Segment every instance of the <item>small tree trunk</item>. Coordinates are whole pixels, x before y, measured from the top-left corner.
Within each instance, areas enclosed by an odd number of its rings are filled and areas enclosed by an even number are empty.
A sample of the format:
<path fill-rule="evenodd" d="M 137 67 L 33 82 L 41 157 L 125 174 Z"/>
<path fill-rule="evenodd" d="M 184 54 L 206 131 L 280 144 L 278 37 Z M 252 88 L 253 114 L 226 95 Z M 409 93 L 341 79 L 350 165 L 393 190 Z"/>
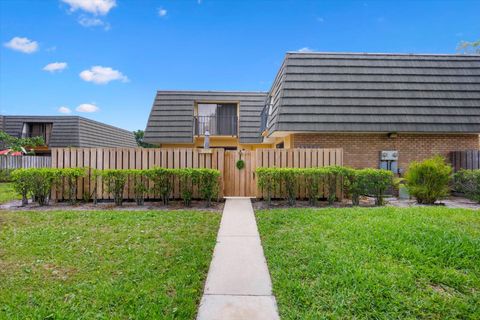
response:
<path fill-rule="evenodd" d="M 28 200 L 27 193 L 25 192 L 23 193 L 22 194 L 22 207 L 28 205 Z"/>

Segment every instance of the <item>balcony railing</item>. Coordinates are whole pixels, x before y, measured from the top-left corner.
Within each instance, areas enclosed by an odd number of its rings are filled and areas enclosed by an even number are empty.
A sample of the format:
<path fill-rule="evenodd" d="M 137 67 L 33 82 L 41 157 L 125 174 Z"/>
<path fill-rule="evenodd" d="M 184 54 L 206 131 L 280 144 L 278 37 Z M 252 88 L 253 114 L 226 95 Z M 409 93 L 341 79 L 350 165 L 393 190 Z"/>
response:
<path fill-rule="evenodd" d="M 194 129 L 195 135 L 199 136 L 203 136 L 208 131 L 210 135 L 237 136 L 237 131 L 238 121 L 237 116 L 215 116 L 194 116 Z"/>

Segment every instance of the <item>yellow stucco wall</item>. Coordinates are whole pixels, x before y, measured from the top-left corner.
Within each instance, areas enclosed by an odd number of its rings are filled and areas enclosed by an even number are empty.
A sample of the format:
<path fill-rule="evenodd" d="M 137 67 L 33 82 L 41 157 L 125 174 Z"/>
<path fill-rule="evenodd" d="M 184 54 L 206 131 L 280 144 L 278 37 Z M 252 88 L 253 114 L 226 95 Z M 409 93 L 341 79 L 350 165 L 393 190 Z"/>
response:
<path fill-rule="evenodd" d="M 254 150 L 260 148 L 269 148 L 273 147 L 272 144 L 243 144 L 239 143 L 238 138 L 234 137 L 214 136 L 210 136 L 210 147 L 235 147 L 240 150 Z M 162 144 L 161 147 L 164 148 L 199 148 L 203 147 L 204 141 L 204 137 L 195 137 L 195 142 L 190 144 Z"/>

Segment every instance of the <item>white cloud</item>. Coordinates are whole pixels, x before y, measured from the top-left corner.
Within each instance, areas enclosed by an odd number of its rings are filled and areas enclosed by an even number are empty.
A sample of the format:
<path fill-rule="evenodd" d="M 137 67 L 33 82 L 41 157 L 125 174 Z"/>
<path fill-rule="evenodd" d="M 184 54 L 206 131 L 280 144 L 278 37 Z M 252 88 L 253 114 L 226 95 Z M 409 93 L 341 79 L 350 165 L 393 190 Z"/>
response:
<path fill-rule="evenodd" d="M 85 103 L 87 104 L 80 104 L 76 109 L 77 112 L 81 112 L 90 113 L 98 112 L 100 110 L 95 104 L 91 104 Z"/>
<path fill-rule="evenodd" d="M 45 71 L 51 72 L 52 73 L 62 71 L 66 68 L 67 68 L 67 63 L 65 62 L 55 62 L 53 63 L 48 64 L 42 69 Z"/>
<path fill-rule="evenodd" d="M 81 16 L 78 21 L 80 25 L 81 25 L 85 27 L 104 26 L 104 22 L 100 19 L 96 18 L 92 18 L 83 16 Z"/>
<path fill-rule="evenodd" d="M 70 114 L 71 113 L 71 109 L 65 106 L 60 106 L 62 107 L 59 107 L 57 111 L 60 113 L 66 114 Z"/>
<path fill-rule="evenodd" d="M 56 49 L 56 46 L 51 46 L 53 47 L 46 48 L 45 51 L 50 52 L 56 51 L 57 47 Z"/>
<path fill-rule="evenodd" d="M 306 53 L 310 52 L 314 52 L 314 50 L 308 47 L 304 47 L 300 49 L 299 48 L 298 52 Z"/>
<path fill-rule="evenodd" d="M 88 82 L 92 82 L 96 84 L 106 84 L 111 81 L 118 80 L 124 82 L 129 82 L 128 78 L 119 71 L 108 67 L 94 66 L 87 70 L 82 71 L 79 75 L 83 80 Z"/>
<path fill-rule="evenodd" d="M 60 0 L 70 6 L 70 11 L 83 10 L 83 11 L 97 15 L 107 15 L 110 10 L 116 6 L 116 0 Z"/>
<path fill-rule="evenodd" d="M 161 7 L 158 11 L 158 15 L 161 17 L 165 17 L 167 14 L 167 10 L 162 8 Z"/>
<path fill-rule="evenodd" d="M 4 46 L 13 50 L 14 50 L 29 54 L 34 52 L 38 50 L 39 46 L 37 42 L 24 37 L 14 37 L 8 42 L 4 43 Z"/>

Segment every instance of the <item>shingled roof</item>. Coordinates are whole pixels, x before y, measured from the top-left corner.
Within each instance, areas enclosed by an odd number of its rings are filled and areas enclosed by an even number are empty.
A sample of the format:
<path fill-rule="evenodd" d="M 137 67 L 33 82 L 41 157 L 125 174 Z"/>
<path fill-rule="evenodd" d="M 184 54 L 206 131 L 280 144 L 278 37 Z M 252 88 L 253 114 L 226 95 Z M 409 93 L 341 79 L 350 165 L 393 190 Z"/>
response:
<path fill-rule="evenodd" d="M 233 92 L 211 91 L 158 91 L 154 101 L 145 131 L 144 141 L 154 144 L 171 143 L 193 143 L 193 125 L 194 109 L 195 103 L 204 102 L 231 102 L 238 103 L 240 112 L 239 127 L 239 138 L 241 143 L 257 143 L 262 142 L 262 138 L 260 134 L 260 123 L 261 119 L 260 115 L 264 106 L 266 96 L 267 92 Z"/>
<path fill-rule="evenodd" d="M 96 121 L 78 116 L 35 116 L 13 115 L 8 115 L 4 116 L 0 116 L 0 129 L 15 137 L 21 137 L 24 123 L 53 123 L 49 147 L 137 147 L 137 145 L 133 132 Z"/>
<path fill-rule="evenodd" d="M 392 54 L 310 53 L 298 53 L 288 53 L 270 91 L 272 110 L 268 123 L 269 135 L 279 131 L 312 132 L 371 132 L 480 133 L 480 55 L 438 55 Z"/>

